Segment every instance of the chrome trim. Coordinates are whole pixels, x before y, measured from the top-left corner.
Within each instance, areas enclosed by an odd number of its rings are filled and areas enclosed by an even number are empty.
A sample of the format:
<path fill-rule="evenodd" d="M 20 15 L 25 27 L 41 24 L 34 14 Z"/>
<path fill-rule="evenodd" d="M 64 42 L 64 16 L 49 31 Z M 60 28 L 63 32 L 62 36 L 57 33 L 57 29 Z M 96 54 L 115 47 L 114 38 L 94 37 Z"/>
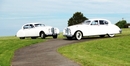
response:
<path fill-rule="evenodd" d="M 51 28 L 51 31 L 53 35 L 54 33 L 54 28 Z"/>
<path fill-rule="evenodd" d="M 53 27 L 52 29 L 51 27 L 51 31 L 53 35 L 57 34 L 56 31 L 57 30 Z"/>
<path fill-rule="evenodd" d="M 66 35 L 71 35 L 71 31 L 68 27 L 65 31 Z"/>

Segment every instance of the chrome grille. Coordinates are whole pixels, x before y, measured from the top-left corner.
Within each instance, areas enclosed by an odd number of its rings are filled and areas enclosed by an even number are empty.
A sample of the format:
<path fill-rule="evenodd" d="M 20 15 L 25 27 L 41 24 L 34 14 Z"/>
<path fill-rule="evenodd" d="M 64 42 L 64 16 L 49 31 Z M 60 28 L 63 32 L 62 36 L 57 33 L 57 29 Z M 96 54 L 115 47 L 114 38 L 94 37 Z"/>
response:
<path fill-rule="evenodd" d="M 71 29 L 67 28 L 65 33 L 68 35 L 69 35 L 71 31 L 69 30 Z"/>
<path fill-rule="evenodd" d="M 56 29 L 52 28 L 51 29 L 52 34 L 55 34 L 55 30 Z"/>

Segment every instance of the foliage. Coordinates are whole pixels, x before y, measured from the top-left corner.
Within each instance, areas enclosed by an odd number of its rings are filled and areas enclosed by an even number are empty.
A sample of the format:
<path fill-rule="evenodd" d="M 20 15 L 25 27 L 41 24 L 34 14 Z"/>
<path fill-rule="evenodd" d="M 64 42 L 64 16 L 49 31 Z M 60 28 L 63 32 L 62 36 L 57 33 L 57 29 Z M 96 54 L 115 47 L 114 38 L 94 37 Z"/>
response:
<path fill-rule="evenodd" d="M 130 23 L 127 23 L 125 26 L 125 28 L 129 28 L 130 24 Z"/>
<path fill-rule="evenodd" d="M 122 29 L 123 33 L 121 34 L 119 34 L 112 38 L 106 38 L 108 37 L 101 39 L 89 41 L 78 43 L 73 44 L 65 46 L 59 48 L 58 51 L 63 55 L 69 58 L 82 65 L 83 66 L 130 66 L 130 48 L 129 50 L 130 46 L 130 41 L 129 43 L 130 35 L 130 29 Z"/>
<path fill-rule="evenodd" d="M 85 20 L 88 20 L 88 18 L 86 18 L 81 12 L 77 12 L 74 14 L 73 15 L 68 21 L 68 26 L 69 26 L 81 23 L 82 22 Z"/>
<path fill-rule="evenodd" d="M 10 63 L 15 51 L 20 48 L 30 45 L 45 41 L 45 40 L 38 38 L 40 39 L 35 39 L 35 40 L 27 38 L 28 39 L 20 40 L 19 38 L 13 37 L 0 37 L 0 66 L 11 66 Z"/>
<path fill-rule="evenodd" d="M 127 21 L 125 20 L 120 20 L 122 21 L 118 21 L 116 24 L 118 27 L 123 28 L 127 28 L 126 23 L 127 25 Z"/>

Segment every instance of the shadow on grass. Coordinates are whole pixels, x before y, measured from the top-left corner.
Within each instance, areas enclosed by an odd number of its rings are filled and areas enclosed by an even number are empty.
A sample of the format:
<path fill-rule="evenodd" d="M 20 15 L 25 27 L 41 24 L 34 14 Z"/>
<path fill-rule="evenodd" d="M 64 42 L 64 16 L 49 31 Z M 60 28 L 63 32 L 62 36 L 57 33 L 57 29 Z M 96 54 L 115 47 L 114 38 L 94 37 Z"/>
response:
<path fill-rule="evenodd" d="M 71 39 L 63 38 L 63 40 L 73 41 L 71 40 L 75 41 L 73 40 L 78 41 L 86 41 L 91 40 L 102 39 L 111 38 L 115 38 L 122 37 L 122 35 L 117 35 L 113 37 L 108 37 L 107 35 L 104 37 L 94 36 L 90 36 L 84 37 L 80 40 L 76 40 L 75 38 Z"/>

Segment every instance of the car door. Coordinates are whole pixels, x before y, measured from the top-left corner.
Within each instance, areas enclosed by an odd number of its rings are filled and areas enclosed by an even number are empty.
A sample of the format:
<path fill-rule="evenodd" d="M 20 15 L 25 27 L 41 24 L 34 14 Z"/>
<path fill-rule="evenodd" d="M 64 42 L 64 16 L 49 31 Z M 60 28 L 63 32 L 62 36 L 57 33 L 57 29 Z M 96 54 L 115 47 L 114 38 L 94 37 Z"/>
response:
<path fill-rule="evenodd" d="M 104 20 L 99 20 L 99 26 L 100 34 L 107 34 L 108 28 L 108 22 Z"/>
<path fill-rule="evenodd" d="M 28 31 L 29 33 L 29 25 L 27 24 L 23 26 L 23 32 L 25 36 L 25 37 L 29 36 Z"/>
<path fill-rule="evenodd" d="M 33 36 L 32 37 L 36 36 L 36 29 L 34 25 L 33 24 L 29 24 L 29 27 L 28 32 L 29 36 Z"/>
<path fill-rule="evenodd" d="M 90 35 L 99 35 L 100 34 L 99 21 L 100 20 L 93 20 L 90 25 L 88 29 L 90 30 L 88 30 Z"/>

